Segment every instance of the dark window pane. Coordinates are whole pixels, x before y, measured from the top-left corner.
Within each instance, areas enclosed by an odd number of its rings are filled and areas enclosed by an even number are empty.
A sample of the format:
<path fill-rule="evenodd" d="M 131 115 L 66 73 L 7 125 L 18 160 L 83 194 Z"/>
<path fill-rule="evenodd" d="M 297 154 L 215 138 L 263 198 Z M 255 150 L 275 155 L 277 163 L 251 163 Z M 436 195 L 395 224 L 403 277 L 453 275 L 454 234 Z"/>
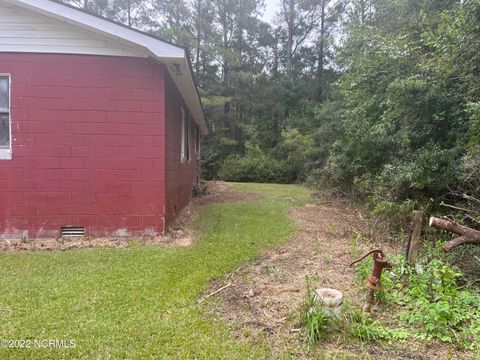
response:
<path fill-rule="evenodd" d="M 0 147 L 9 147 L 10 145 L 10 132 L 9 115 L 7 114 L 0 114 Z"/>
<path fill-rule="evenodd" d="M 7 109 L 9 108 L 9 78 L 7 77 L 0 77 L 0 108 Z"/>
<path fill-rule="evenodd" d="M 186 122 L 185 143 L 185 147 L 186 145 L 185 152 L 185 156 L 189 161 L 190 159 L 190 152 L 189 135 L 189 117 L 186 118 Z"/>
<path fill-rule="evenodd" d="M 200 148 L 200 130 L 198 125 L 195 126 L 195 131 L 196 147 L 196 151 L 199 152 Z"/>

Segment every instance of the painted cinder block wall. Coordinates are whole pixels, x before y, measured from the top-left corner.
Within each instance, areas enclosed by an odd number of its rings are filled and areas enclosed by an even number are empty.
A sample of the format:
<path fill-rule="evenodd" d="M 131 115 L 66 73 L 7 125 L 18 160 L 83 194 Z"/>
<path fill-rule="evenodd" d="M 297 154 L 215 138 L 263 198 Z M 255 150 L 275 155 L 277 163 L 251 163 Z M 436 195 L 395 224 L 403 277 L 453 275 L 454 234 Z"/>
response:
<path fill-rule="evenodd" d="M 167 225 L 170 224 L 175 217 L 189 202 L 192 196 L 193 185 L 199 183 L 201 174 L 200 163 L 196 149 L 196 132 L 200 130 L 192 119 L 186 106 L 173 82 L 167 73 L 166 80 L 166 135 L 165 139 L 166 143 L 166 181 L 165 186 L 166 196 L 165 219 Z M 190 160 L 181 162 L 182 132 L 182 106 L 184 109 L 185 115 L 188 120 L 189 132 L 189 146 Z"/>
<path fill-rule="evenodd" d="M 0 160 L 0 238 L 28 238 L 59 237 L 61 226 L 85 226 L 87 236 L 150 235 L 164 232 L 165 219 L 165 68 L 149 59 L 99 56 L 0 53 L 0 73 L 11 73 L 11 106 L 13 150 L 13 160 Z M 170 130 L 168 144 L 175 143 L 175 130 Z M 168 191 L 179 191 L 177 186 L 170 185 Z M 182 190 L 180 205 L 184 203 Z M 174 167 L 172 159 L 168 166 Z"/>

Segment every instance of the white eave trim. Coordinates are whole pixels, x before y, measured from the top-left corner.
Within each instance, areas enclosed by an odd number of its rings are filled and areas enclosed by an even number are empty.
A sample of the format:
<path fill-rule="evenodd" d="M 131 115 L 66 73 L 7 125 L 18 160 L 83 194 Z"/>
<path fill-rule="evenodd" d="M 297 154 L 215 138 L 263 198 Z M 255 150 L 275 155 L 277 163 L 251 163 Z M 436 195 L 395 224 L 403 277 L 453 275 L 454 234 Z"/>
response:
<path fill-rule="evenodd" d="M 171 74 L 168 64 L 174 62 L 179 63 L 184 69 L 181 76 L 184 79 L 177 79 L 173 78 L 189 109 L 204 135 L 208 132 L 200 100 L 197 94 L 196 87 L 187 58 L 187 53 L 185 49 L 128 28 L 68 6 L 49 0 L 1 0 L 7 3 L 23 8 L 66 23 L 83 28 L 114 39 L 126 42 L 134 46 L 146 49 L 154 59 L 165 64 Z M 189 86 L 186 85 L 188 80 Z"/>
<path fill-rule="evenodd" d="M 49 0 L 5 0 L 15 5 L 73 25 L 79 26 L 98 33 L 109 36 L 113 36 L 146 48 L 156 57 L 183 58 L 187 55 L 182 47 L 175 46 L 141 33 L 92 15 L 80 10 Z"/>

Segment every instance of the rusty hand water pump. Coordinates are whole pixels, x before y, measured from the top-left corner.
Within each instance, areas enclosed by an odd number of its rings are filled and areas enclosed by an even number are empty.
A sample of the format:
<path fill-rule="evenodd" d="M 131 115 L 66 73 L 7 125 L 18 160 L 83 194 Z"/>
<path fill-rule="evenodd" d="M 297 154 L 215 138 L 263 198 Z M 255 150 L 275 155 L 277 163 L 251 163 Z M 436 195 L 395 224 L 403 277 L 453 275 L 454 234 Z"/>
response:
<path fill-rule="evenodd" d="M 372 274 L 365 282 L 365 283 L 369 290 L 367 295 L 366 302 L 363 308 L 364 312 L 370 313 L 374 300 L 374 293 L 377 291 L 382 290 L 381 283 L 381 277 L 383 269 L 387 268 L 391 268 L 391 264 L 387 260 L 383 251 L 379 249 L 375 249 L 370 251 L 358 259 L 352 262 L 349 266 L 351 267 L 355 264 L 363 260 L 371 255 L 374 263 Z"/>

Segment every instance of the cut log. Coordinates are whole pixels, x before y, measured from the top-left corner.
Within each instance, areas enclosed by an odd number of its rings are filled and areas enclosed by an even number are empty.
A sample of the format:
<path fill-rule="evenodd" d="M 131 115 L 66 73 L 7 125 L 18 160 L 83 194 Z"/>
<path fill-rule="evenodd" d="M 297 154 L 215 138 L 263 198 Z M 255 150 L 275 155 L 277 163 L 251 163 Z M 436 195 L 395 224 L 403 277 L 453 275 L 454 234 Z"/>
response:
<path fill-rule="evenodd" d="M 429 226 L 448 231 L 460 235 L 475 238 L 480 238 L 480 231 L 459 224 L 447 219 L 443 219 L 431 217 L 429 221 Z"/>
<path fill-rule="evenodd" d="M 445 252 L 449 252 L 456 248 L 456 247 L 467 244 L 479 244 L 480 246 L 480 238 L 478 239 L 472 238 L 465 236 L 460 236 L 444 244 L 443 248 Z"/>
<path fill-rule="evenodd" d="M 449 252 L 461 245 L 468 244 L 476 244 L 480 245 L 480 231 L 473 229 L 463 225 L 458 224 L 450 220 L 431 217 L 429 221 L 429 226 L 434 227 L 438 229 L 448 231 L 456 234 L 460 236 L 452 240 L 447 242 L 443 247 L 444 251 Z"/>

